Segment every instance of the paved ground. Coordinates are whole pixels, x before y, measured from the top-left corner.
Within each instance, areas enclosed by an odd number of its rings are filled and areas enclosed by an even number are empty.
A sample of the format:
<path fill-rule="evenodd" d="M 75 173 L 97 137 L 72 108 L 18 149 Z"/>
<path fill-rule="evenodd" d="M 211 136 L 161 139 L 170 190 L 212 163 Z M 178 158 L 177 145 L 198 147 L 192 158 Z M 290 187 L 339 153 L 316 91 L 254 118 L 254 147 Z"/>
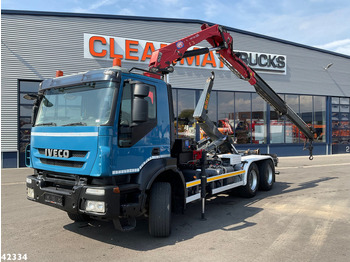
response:
<path fill-rule="evenodd" d="M 279 175 L 273 191 L 261 192 L 253 199 L 244 199 L 223 194 L 207 202 L 207 221 L 200 221 L 200 202 L 191 204 L 184 215 L 176 215 L 173 219 L 173 231 L 171 237 L 164 239 L 156 239 L 148 236 L 147 221 L 143 219 L 138 221 L 138 227 L 133 232 L 123 233 L 114 230 L 112 223 L 102 222 L 83 223 L 73 224 L 63 211 L 26 200 L 25 176 L 32 172 L 28 169 L 2 169 L 1 206 L 2 210 L 1 221 L 2 230 L 1 234 L 2 254 L 14 253 L 27 254 L 28 261 L 243 261 L 285 262 L 290 261 L 350 261 L 350 154 L 346 155 L 317 156 L 310 162 L 307 157 L 298 157 L 280 158 Z"/>

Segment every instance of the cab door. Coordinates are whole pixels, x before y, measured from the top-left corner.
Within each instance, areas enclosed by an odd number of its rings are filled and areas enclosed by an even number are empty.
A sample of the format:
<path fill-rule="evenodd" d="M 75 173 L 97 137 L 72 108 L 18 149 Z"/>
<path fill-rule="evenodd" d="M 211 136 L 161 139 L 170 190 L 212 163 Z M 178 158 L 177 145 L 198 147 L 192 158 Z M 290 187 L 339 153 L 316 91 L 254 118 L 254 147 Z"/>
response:
<path fill-rule="evenodd" d="M 170 133 L 169 106 L 167 93 L 167 89 L 164 82 L 155 80 L 140 76 L 131 78 L 126 76 L 122 80 L 116 116 L 113 152 L 112 171 L 112 175 L 121 174 L 138 173 L 146 163 L 155 159 L 170 157 Z"/>

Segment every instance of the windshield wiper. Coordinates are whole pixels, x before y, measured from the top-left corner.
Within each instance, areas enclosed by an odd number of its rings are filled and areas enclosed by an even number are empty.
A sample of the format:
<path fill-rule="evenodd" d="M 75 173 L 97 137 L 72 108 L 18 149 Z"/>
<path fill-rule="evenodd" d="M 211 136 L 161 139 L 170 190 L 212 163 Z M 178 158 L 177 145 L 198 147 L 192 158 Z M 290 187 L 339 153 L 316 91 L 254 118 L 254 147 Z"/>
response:
<path fill-rule="evenodd" d="M 34 126 L 57 126 L 57 124 L 52 122 L 47 122 L 49 123 L 41 123 Z"/>
<path fill-rule="evenodd" d="M 76 122 L 74 123 L 67 124 L 65 125 L 61 125 L 64 126 L 86 126 L 87 124 L 83 122 Z"/>

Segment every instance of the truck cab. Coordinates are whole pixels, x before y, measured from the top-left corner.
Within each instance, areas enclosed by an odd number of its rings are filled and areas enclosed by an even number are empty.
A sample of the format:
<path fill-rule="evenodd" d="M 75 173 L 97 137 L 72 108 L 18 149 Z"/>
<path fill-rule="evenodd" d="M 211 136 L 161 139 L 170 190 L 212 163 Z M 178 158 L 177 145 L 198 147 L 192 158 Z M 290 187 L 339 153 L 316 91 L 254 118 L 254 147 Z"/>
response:
<path fill-rule="evenodd" d="M 119 218 L 135 217 L 146 212 L 146 193 L 152 185 L 152 176 L 157 177 L 160 172 L 176 172 L 176 160 L 172 160 L 170 153 L 173 138 L 172 115 L 172 101 L 170 87 L 163 80 L 132 73 L 120 67 L 106 68 L 68 76 L 62 76 L 46 80 L 41 83 L 40 89 L 33 107 L 33 124 L 31 136 L 31 142 L 27 151 L 26 161 L 28 166 L 34 168 L 34 175 L 27 177 L 27 195 L 28 199 L 50 205 L 66 211 L 73 220 L 83 220 L 89 217 L 114 220 L 122 228 Z M 139 175 L 141 171 L 148 174 Z M 129 222 L 124 222 L 130 227 Z"/>

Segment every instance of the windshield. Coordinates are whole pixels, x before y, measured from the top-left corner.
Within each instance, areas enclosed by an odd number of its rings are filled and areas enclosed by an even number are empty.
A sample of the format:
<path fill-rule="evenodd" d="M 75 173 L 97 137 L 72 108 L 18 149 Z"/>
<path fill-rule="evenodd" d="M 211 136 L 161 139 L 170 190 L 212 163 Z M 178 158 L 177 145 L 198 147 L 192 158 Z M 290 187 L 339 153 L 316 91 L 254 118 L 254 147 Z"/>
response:
<path fill-rule="evenodd" d="M 70 87 L 46 90 L 38 111 L 35 126 L 98 126 L 107 124 L 109 122 L 112 109 L 113 99 L 116 88 L 116 83 L 109 81 L 103 81 L 99 82 L 92 82 Z"/>

